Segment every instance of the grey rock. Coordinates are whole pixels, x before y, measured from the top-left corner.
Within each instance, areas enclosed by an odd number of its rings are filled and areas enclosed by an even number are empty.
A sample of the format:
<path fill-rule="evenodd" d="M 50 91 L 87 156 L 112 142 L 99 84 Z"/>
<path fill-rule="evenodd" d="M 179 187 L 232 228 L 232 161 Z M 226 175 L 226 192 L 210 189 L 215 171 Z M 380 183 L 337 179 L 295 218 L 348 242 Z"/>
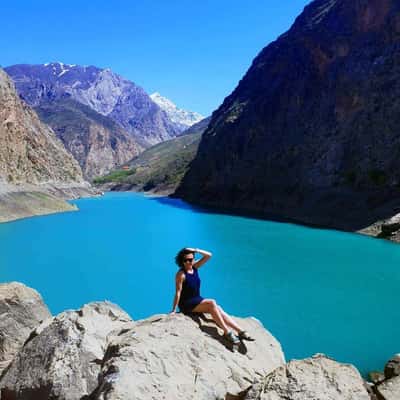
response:
<path fill-rule="evenodd" d="M 387 363 L 385 366 L 384 371 L 385 378 L 388 379 L 392 378 L 396 376 L 400 376 L 400 354 L 397 354 L 391 358 Z"/>
<path fill-rule="evenodd" d="M 370 400 L 370 396 L 358 371 L 351 365 L 338 363 L 322 355 L 317 355 L 313 357 L 299 361 L 294 360 L 281 367 L 278 368 L 252 387 L 244 397 L 245 400 Z"/>
<path fill-rule="evenodd" d="M 395 215 L 389 219 L 384 221 L 381 226 L 381 230 L 383 235 L 390 235 L 399 230 L 400 228 L 400 213 Z"/>
<path fill-rule="evenodd" d="M 10 362 L 21 348 L 33 329 L 37 326 L 44 320 L 51 317 L 51 315 L 38 292 L 20 283 L 14 282 L 1 284 L 0 285 L 0 376 L 4 369 Z"/>
<path fill-rule="evenodd" d="M 27 400 L 34 399 L 79 399 L 91 392 L 97 386 L 97 377 L 101 367 L 101 361 L 104 355 L 107 335 L 113 330 L 121 328 L 126 322 L 131 321 L 130 317 L 116 305 L 106 302 L 95 302 L 84 306 L 80 310 L 64 312 L 38 326 L 5 372 L 0 382 L 1 399 Z"/>
<path fill-rule="evenodd" d="M 243 319 L 235 318 L 240 324 L 256 338 L 256 342 L 243 342 L 237 351 L 233 351 L 222 337 L 215 324 L 207 318 L 196 317 L 196 319 L 180 314 L 173 315 L 160 315 L 128 325 L 122 332 L 109 338 L 109 345 L 104 359 L 98 387 L 91 396 L 92 399 L 111 400 L 122 399 L 126 400 L 171 399 L 199 400 L 224 399 L 228 392 L 234 395 L 248 388 L 257 377 L 261 377 L 284 363 L 284 356 L 279 343 L 258 321 L 252 318 Z"/>
<path fill-rule="evenodd" d="M 375 388 L 378 394 L 380 400 L 399 400 L 400 398 L 400 376 L 396 376 L 392 378 L 387 380 L 386 380 Z"/>

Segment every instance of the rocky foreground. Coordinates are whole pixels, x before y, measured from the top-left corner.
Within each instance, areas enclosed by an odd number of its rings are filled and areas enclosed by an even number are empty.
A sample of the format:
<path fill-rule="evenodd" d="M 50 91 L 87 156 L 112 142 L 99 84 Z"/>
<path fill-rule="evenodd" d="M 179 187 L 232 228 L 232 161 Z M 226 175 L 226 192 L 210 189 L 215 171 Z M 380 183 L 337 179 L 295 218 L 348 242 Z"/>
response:
<path fill-rule="evenodd" d="M 37 292 L 20 283 L 0 284 L 0 400 L 60 399 L 116 399 L 172 399 L 311 400 L 371 400 L 392 400 L 400 398 L 400 357 L 395 357 L 386 365 L 384 373 L 373 374 L 374 383 L 366 383 L 352 365 L 338 363 L 320 354 L 304 360 L 293 360 L 287 363 L 278 341 L 254 318 L 236 318 L 255 338 L 256 342 L 242 342 L 238 349 L 233 349 L 224 340 L 221 332 L 207 315 L 187 316 L 182 314 L 158 315 L 136 322 L 119 307 L 106 301 L 89 303 L 78 310 L 70 310 L 53 317 Z"/>

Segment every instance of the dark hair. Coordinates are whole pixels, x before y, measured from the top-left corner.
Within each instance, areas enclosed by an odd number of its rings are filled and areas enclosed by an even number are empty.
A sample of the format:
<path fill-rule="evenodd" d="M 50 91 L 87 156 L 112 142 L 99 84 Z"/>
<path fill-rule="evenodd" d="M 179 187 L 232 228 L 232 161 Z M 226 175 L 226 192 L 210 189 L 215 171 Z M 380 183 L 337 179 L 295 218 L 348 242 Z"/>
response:
<path fill-rule="evenodd" d="M 184 248 L 180 250 L 175 257 L 175 263 L 181 268 L 183 268 L 184 264 L 184 260 L 185 256 L 189 254 L 193 254 L 194 256 L 194 252 L 185 248 Z"/>

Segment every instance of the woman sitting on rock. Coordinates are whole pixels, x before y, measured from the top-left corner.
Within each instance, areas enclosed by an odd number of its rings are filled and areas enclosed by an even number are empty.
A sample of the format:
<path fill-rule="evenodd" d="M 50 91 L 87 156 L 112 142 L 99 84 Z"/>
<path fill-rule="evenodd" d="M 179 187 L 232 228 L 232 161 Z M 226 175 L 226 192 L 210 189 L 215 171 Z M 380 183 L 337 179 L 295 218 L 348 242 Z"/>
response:
<path fill-rule="evenodd" d="M 198 273 L 198 269 L 209 260 L 212 255 L 211 253 L 200 249 L 188 248 L 184 248 L 178 252 L 175 258 L 175 262 L 180 268 L 176 275 L 176 291 L 174 299 L 172 313 L 176 313 L 176 308 L 179 304 L 180 311 L 184 313 L 209 313 L 217 324 L 224 332 L 224 336 L 233 344 L 237 344 L 242 340 L 253 340 L 246 332 L 242 330 L 228 314 L 212 299 L 205 299 L 200 296 L 200 279 Z M 196 261 L 194 257 L 195 252 L 201 254 L 202 258 Z M 237 332 L 237 336 L 230 328 L 232 328 Z"/>

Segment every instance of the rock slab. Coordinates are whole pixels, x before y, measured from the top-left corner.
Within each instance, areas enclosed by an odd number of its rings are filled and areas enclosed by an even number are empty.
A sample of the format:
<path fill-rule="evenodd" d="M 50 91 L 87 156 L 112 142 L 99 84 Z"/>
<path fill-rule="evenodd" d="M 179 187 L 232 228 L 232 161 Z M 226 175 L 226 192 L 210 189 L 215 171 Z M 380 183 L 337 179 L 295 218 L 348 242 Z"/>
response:
<path fill-rule="evenodd" d="M 51 315 L 38 292 L 20 283 L 14 282 L 1 284 L 0 285 L 0 374 L 21 348 L 33 329 L 39 325 L 44 320 L 51 317 Z"/>
<path fill-rule="evenodd" d="M 97 387 L 97 379 L 105 349 L 107 336 L 111 331 L 121 328 L 126 322 L 131 321 L 130 317 L 116 305 L 108 302 L 95 302 L 84 306 L 80 310 L 64 312 L 38 326 L 5 372 L 0 382 L 1 400 L 13 400 L 56 399 L 75 400 L 91 393 Z"/>
<path fill-rule="evenodd" d="M 92 395 L 91 399 L 112 400 L 121 399 L 128 400 L 171 399 L 199 400 L 224 399 L 227 393 L 236 394 L 248 388 L 257 377 L 261 377 L 284 363 L 284 357 L 279 342 L 256 320 L 251 318 L 243 319 L 234 319 L 256 338 L 256 342 L 243 342 L 237 351 L 233 351 L 222 337 L 222 333 L 209 318 L 192 317 L 176 314 L 174 315 L 159 315 L 146 320 L 135 322 L 110 340 L 99 379 L 99 386 Z"/>
<path fill-rule="evenodd" d="M 384 400 L 399 400 L 400 398 L 400 376 L 397 376 L 392 378 L 385 381 L 376 387 L 376 391 L 379 396 L 379 399 Z"/>
<path fill-rule="evenodd" d="M 352 365 L 338 363 L 322 355 L 317 355 L 313 357 L 299 361 L 293 360 L 269 374 L 261 381 L 252 387 L 244 398 L 246 400 L 370 400 L 370 397 L 359 373 Z"/>

